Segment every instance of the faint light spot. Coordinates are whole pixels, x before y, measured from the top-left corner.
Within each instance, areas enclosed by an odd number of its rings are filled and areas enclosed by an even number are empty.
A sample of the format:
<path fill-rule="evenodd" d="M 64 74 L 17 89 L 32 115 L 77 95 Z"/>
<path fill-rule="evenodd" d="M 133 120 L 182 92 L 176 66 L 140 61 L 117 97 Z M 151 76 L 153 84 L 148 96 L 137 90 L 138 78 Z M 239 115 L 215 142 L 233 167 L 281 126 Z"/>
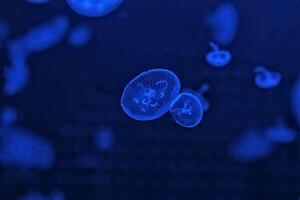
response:
<path fill-rule="evenodd" d="M 7 106 L 3 108 L 1 114 L 1 127 L 9 127 L 13 125 L 17 119 L 18 115 L 17 110 L 15 108 L 8 106 Z"/>
<path fill-rule="evenodd" d="M 204 20 L 207 25 L 211 28 L 212 32 L 213 39 L 219 43 L 223 45 L 226 45 L 233 41 L 234 37 L 235 38 L 238 27 L 238 14 L 236 9 L 234 5 L 230 3 L 221 3 L 214 12 L 207 16 L 206 16 Z"/>
<path fill-rule="evenodd" d="M 92 31 L 90 26 L 86 25 L 79 25 L 72 29 L 68 37 L 68 42 L 71 46 L 76 47 L 80 47 L 86 45 L 90 40 L 92 36 Z"/>
<path fill-rule="evenodd" d="M 34 4 L 39 4 L 37 5 L 41 4 L 45 4 L 49 2 L 49 0 L 25 0 L 29 3 Z"/>
<path fill-rule="evenodd" d="M 210 51 L 212 52 L 207 53 L 206 57 L 206 61 L 212 66 L 217 68 L 221 68 L 227 65 L 228 65 L 232 58 L 232 56 L 230 52 L 229 51 L 221 50 L 219 48 L 215 43 L 211 42 L 210 41 L 210 45 L 213 50 L 214 51 Z"/>
<path fill-rule="evenodd" d="M 281 121 L 279 121 L 274 125 L 266 128 L 265 133 L 268 140 L 273 143 L 288 143 L 292 142 L 296 139 L 297 135 L 297 131 L 293 129 L 288 127 Z"/>
<path fill-rule="evenodd" d="M 104 151 L 108 151 L 112 149 L 114 141 L 114 132 L 111 127 L 100 126 L 96 131 L 94 137 L 94 141 L 96 146 L 98 150 L 102 152 Z"/>
<path fill-rule="evenodd" d="M 47 169 L 53 166 L 55 157 L 53 145 L 49 141 L 44 138 L 38 136 L 28 130 L 20 128 L 5 128 L 0 130 L 0 164 L 4 166 L 11 166 L 23 168 L 43 168 Z"/>
<path fill-rule="evenodd" d="M 298 123 L 299 127 L 300 125 L 300 76 L 295 83 L 292 89 L 291 94 L 292 98 L 291 96 L 291 106 L 292 104 L 291 108 L 293 113 L 295 117 L 295 119 Z"/>
<path fill-rule="evenodd" d="M 237 140 L 233 143 L 230 149 L 230 155 L 231 155 L 233 159 L 244 162 L 251 162 L 256 161 L 262 159 L 266 157 L 271 153 L 272 149 L 272 144 L 262 135 L 257 134 L 259 133 L 252 132 L 248 131 L 250 132 L 247 132 L 243 135 Z"/>
<path fill-rule="evenodd" d="M 257 86 L 258 87 L 262 89 L 270 89 L 275 87 L 279 85 L 281 81 L 282 77 L 280 73 L 276 72 L 273 72 L 268 70 L 264 67 L 262 66 L 257 66 L 259 67 L 255 67 L 254 71 L 256 74 L 255 79 L 255 83 Z"/>

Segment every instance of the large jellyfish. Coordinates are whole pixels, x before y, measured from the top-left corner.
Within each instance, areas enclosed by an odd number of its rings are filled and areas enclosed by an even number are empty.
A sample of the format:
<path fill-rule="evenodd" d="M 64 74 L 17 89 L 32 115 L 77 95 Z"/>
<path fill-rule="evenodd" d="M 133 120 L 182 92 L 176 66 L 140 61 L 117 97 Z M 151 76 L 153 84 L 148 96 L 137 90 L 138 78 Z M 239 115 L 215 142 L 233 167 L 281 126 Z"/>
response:
<path fill-rule="evenodd" d="M 123 1 L 124 0 L 66 0 L 67 3 L 77 14 L 90 17 L 100 17 L 106 15 L 110 13 L 118 7 Z"/>
<path fill-rule="evenodd" d="M 153 69 L 142 73 L 137 76 L 127 84 L 123 92 L 121 99 L 121 105 L 125 113 L 130 117 L 136 120 L 143 121 L 153 120 L 159 118 L 166 113 L 169 109 L 171 104 L 176 97 L 179 93 L 181 85 L 179 79 L 172 71 L 165 69 Z"/>

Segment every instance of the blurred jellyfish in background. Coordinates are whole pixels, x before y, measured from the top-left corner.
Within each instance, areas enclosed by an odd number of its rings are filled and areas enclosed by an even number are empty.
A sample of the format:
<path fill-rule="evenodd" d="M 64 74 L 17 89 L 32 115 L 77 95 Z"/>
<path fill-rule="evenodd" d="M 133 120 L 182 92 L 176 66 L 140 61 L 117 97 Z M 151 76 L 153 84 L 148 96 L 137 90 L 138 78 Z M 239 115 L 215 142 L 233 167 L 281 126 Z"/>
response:
<path fill-rule="evenodd" d="M 39 136 L 28 130 L 21 128 L 2 128 L 0 131 L 0 165 L 8 167 L 16 167 L 28 169 L 29 168 L 38 168 L 49 169 L 54 165 L 55 157 L 54 147 L 52 143 L 46 139 Z"/>
<path fill-rule="evenodd" d="M 37 4 L 37 5 L 49 3 L 50 0 L 26 0 L 26 2 L 33 4 Z"/>
<path fill-rule="evenodd" d="M 81 47 L 85 45 L 91 40 L 92 34 L 92 30 L 90 26 L 86 24 L 82 25 L 79 25 L 73 28 L 68 36 L 68 43 L 73 47 Z"/>
<path fill-rule="evenodd" d="M 14 125 L 14 124 L 17 119 L 18 115 L 17 110 L 13 107 L 9 106 L 5 106 L 4 108 L 3 106 L 1 113 L 0 124 L 1 128 L 6 128 L 11 126 Z"/>
<path fill-rule="evenodd" d="M 108 14 L 115 10 L 123 1 L 124 0 L 66 0 L 66 2 L 69 6 L 70 8 L 74 10 L 77 14 L 89 17 L 100 17 Z"/>
<path fill-rule="evenodd" d="M 0 19 L 0 48 L 1 48 L 4 42 L 4 40 L 6 40 L 9 35 L 10 30 L 9 25 L 7 21 L 1 18 Z"/>
<path fill-rule="evenodd" d="M 195 90 L 188 88 L 183 89 L 182 92 L 186 92 L 191 93 L 197 97 L 200 101 L 202 104 L 203 112 L 207 112 L 208 111 L 210 107 L 210 103 L 208 99 L 205 97 L 205 93 L 207 93 L 210 89 L 210 88 L 209 84 L 205 83 L 197 90 Z"/>
<path fill-rule="evenodd" d="M 291 100 L 291 108 L 294 115 L 295 119 L 300 127 L 300 76 L 296 81 L 292 89 L 291 94 L 292 95 Z"/>
<path fill-rule="evenodd" d="M 281 81 L 282 77 L 282 76 L 280 73 L 267 70 L 265 67 L 261 66 L 258 66 L 254 68 L 254 72 L 256 73 L 255 80 L 254 78 L 256 86 L 262 89 L 271 89 L 279 85 Z"/>
<path fill-rule="evenodd" d="M 277 123 L 272 126 L 270 126 L 265 129 L 265 133 L 267 140 L 273 143 L 277 143 L 281 144 L 290 143 L 294 141 L 296 139 L 297 135 L 297 131 L 291 128 L 287 127 L 283 121 L 278 121 Z"/>
<path fill-rule="evenodd" d="M 223 3 L 218 6 L 214 12 L 205 17 L 204 21 L 209 28 L 211 29 L 212 33 L 213 40 L 223 45 L 227 45 L 232 42 L 236 35 L 238 27 L 238 14 L 237 10 L 233 4 L 229 3 Z"/>
<path fill-rule="evenodd" d="M 206 61 L 212 66 L 216 68 L 221 68 L 227 65 L 228 65 L 232 58 L 232 56 L 230 52 L 228 51 L 218 49 L 220 48 L 215 43 L 211 42 L 210 41 L 210 45 L 212 49 L 212 51 L 208 52 L 206 56 Z"/>
<path fill-rule="evenodd" d="M 234 159 L 238 161 L 247 162 L 253 162 L 267 157 L 272 151 L 272 143 L 269 142 L 262 134 L 254 132 L 255 131 L 248 131 L 245 133 L 232 144 L 230 148 L 230 156 Z"/>
<path fill-rule="evenodd" d="M 105 152 L 110 150 L 113 148 L 114 140 L 114 132 L 112 128 L 104 126 L 99 126 L 101 127 L 98 127 L 94 135 L 94 142 L 96 146 L 97 149 L 101 152 Z"/>

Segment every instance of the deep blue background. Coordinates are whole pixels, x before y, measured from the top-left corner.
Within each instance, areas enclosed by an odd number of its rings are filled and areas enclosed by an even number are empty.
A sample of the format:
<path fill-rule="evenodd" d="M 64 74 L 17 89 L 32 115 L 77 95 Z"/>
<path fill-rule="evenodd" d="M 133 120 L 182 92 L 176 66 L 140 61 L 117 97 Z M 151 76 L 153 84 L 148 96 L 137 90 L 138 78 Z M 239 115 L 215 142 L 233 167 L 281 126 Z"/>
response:
<path fill-rule="evenodd" d="M 296 124 L 292 117 L 290 105 L 290 90 L 300 71 L 300 2 L 293 0 L 270 0 L 232 1 L 239 11 L 240 25 L 236 39 L 226 48 L 232 52 L 233 60 L 230 65 L 222 69 L 211 68 L 205 61 L 205 55 L 210 49 L 208 43 L 212 40 L 208 29 L 204 25 L 202 20 L 204 16 L 212 11 L 222 1 L 212 0 L 127 0 L 112 14 L 99 18 L 88 18 L 77 15 L 62 1 L 53 0 L 47 5 L 34 6 L 19 0 L 1 0 L 0 5 L 0 16 L 8 21 L 11 26 L 10 40 L 22 34 L 31 26 L 42 22 L 54 15 L 64 13 L 70 17 L 73 26 L 82 22 L 90 24 L 93 30 L 93 39 L 86 47 L 77 49 L 71 48 L 65 41 L 49 51 L 33 55 L 28 62 L 31 70 L 31 80 L 23 92 L 13 97 L 0 96 L 1 105 L 15 105 L 21 115 L 17 124 L 35 131 L 54 141 L 57 152 L 57 160 L 54 168 L 49 171 L 30 170 L 22 171 L 14 169 L 0 168 L 0 199 L 7 200 L 13 199 L 30 189 L 47 192 L 51 188 L 59 188 L 65 193 L 66 199 L 96 200 L 103 199 L 160 199 L 169 200 L 174 199 L 251 200 L 255 199 L 286 200 L 296 200 L 300 195 L 300 144 L 299 140 L 289 145 L 277 146 L 270 157 L 252 164 L 244 164 L 232 160 L 228 153 L 231 141 L 238 137 L 247 129 L 269 126 L 279 117 L 285 119 L 291 127 L 296 128 Z M 138 122 L 127 117 L 119 105 L 124 86 L 135 76 L 145 70 L 159 67 L 165 67 L 172 70 L 180 77 L 183 88 L 199 88 L 205 81 L 212 87 L 207 96 L 210 100 L 211 106 L 200 126 L 193 129 L 185 129 L 176 125 L 169 114 L 157 120 L 149 122 Z M 282 73 L 283 79 L 279 87 L 269 91 L 262 91 L 254 85 L 253 68 L 257 65 L 264 65 Z M 114 150 L 106 154 L 96 153 L 91 144 L 91 135 L 99 124 L 110 126 L 115 130 L 116 138 Z M 89 166 L 79 167 L 74 161 L 81 155 L 88 155 L 98 167 Z M 2 47 L 0 58 L 1 69 L 9 62 Z M 5 81 L 1 76 L 0 86 Z M 87 165 L 94 164 L 86 161 Z"/>

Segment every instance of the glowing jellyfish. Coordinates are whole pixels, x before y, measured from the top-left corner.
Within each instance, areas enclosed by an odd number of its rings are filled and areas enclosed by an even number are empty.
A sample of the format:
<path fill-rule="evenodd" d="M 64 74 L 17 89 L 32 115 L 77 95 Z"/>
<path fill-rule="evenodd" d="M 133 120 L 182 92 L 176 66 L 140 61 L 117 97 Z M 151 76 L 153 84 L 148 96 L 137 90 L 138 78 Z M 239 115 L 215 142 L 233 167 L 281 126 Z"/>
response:
<path fill-rule="evenodd" d="M 118 7 L 123 1 L 124 0 L 66 0 L 66 1 L 70 8 L 72 8 L 77 14 L 90 17 L 100 17 L 106 15 L 110 13 Z"/>
<path fill-rule="evenodd" d="M 224 66 L 228 65 L 232 58 L 232 56 L 230 52 L 228 51 L 218 49 L 220 48 L 215 43 L 211 42 L 210 41 L 210 45 L 213 50 L 214 51 L 209 52 L 206 56 L 206 61 L 212 66 L 218 68 L 224 67 Z"/>
<path fill-rule="evenodd" d="M 179 93 L 181 85 L 178 77 L 174 73 L 169 70 L 165 69 L 151 69 L 153 70 L 146 71 L 142 73 L 137 76 L 127 84 L 123 92 L 121 100 L 121 105 L 125 113 L 130 117 L 136 120 L 143 121 L 158 119 L 168 111 L 172 102 L 176 97 Z"/>
<path fill-rule="evenodd" d="M 223 45 L 226 45 L 233 41 L 234 38 L 236 34 L 238 27 L 238 14 L 236 9 L 234 5 L 230 3 L 222 3 L 222 4 L 218 6 L 216 10 L 205 18 L 205 23 L 211 28 L 212 32 L 213 39 L 219 43 Z"/>
<path fill-rule="evenodd" d="M 231 155 L 233 159 L 244 162 L 251 162 L 263 159 L 264 158 L 270 154 L 272 150 L 272 143 L 269 142 L 264 136 L 254 132 L 250 131 L 248 131 L 237 140 L 233 143 L 230 149 L 230 155 Z"/>
<path fill-rule="evenodd" d="M 205 94 L 210 88 L 209 84 L 206 83 L 202 85 L 198 90 L 194 90 L 189 88 L 183 89 L 182 92 L 186 92 L 191 93 L 197 97 L 200 101 L 202 103 L 203 111 L 206 112 L 208 111 L 210 107 L 210 103 L 208 99 L 205 96 Z"/>
<path fill-rule="evenodd" d="M 47 140 L 41 137 L 37 136 L 30 131 L 25 129 L 19 128 L 4 128 L 0 130 L 0 165 L 5 166 L 11 166 L 23 168 L 43 168 L 47 169 L 53 166 L 55 157 L 53 145 Z"/>
<path fill-rule="evenodd" d="M 172 103 L 170 107 L 170 112 L 172 116 L 176 123 L 186 128 L 192 128 L 196 126 L 202 121 L 203 115 L 203 107 L 201 102 L 198 98 L 198 97 L 188 92 L 182 92 L 184 93 L 180 93 Z"/>
<path fill-rule="evenodd" d="M 45 4 L 49 2 L 49 0 L 25 0 L 29 3 L 34 4 L 39 4 L 37 5 L 41 4 Z"/>
<path fill-rule="evenodd" d="M 0 124 L 2 128 L 5 127 L 9 127 L 13 125 L 17 119 L 18 115 L 17 110 L 15 108 L 8 106 L 7 106 L 3 108 L 1 112 L 1 118 L 0 120 L 1 124 Z"/>
<path fill-rule="evenodd" d="M 291 108 L 293 113 L 295 117 L 295 119 L 298 123 L 299 127 L 300 125 L 300 76 L 294 85 L 293 88 L 291 92 L 292 93 L 291 102 L 292 108 Z"/>
<path fill-rule="evenodd" d="M 265 67 L 261 66 L 257 66 L 259 67 L 255 67 L 254 71 L 256 74 L 255 79 L 255 83 L 259 88 L 264 89 L 270 89 L 275 87 L 279 85 L 281 81 L 282 77 L 280 73 L 276 72 L 274 72 L 267 70 Z"/>
<path fill-rule="evenodd" d="M 92 31 L 90 26 L 86 25 L 79 25 L 72 29 L 68 37 L 68 42 L 71 46 L 75 47 L 79 47 L 83 46 L 89 42 L 92 36 Z"/>
<path fill-rule="evenodd" d="M 64 15 L 57 15 L 42 24 L 36 26 L 31 28 L 25 35 L 18 40 L 21 44 L 26 50 L 27 54 L 39 52 L 47 50 L 53 47 L 59 43 L 64 37 L 69 27 L 69 22 L 68 18 Z"/>
<path fill-rule="evenodd" d="M 114 141 L 114 131 L 109 127 L 102 126 L 97 129 L 97 130 L 94 137 L 94 141 L 96 146 L 99 151 L 108 151 L 112 148 Z"/>
<path fill-rule="evenodd" d="M 292 142 L 296 139 L 297 135 L 297 131 L 286 126 L 283 122 L 279 121 L 278 123 L 272 126 L 266 128 L 265 133 L 266 137 L 270 142 L 275 143 L 288 143 Z"/>

